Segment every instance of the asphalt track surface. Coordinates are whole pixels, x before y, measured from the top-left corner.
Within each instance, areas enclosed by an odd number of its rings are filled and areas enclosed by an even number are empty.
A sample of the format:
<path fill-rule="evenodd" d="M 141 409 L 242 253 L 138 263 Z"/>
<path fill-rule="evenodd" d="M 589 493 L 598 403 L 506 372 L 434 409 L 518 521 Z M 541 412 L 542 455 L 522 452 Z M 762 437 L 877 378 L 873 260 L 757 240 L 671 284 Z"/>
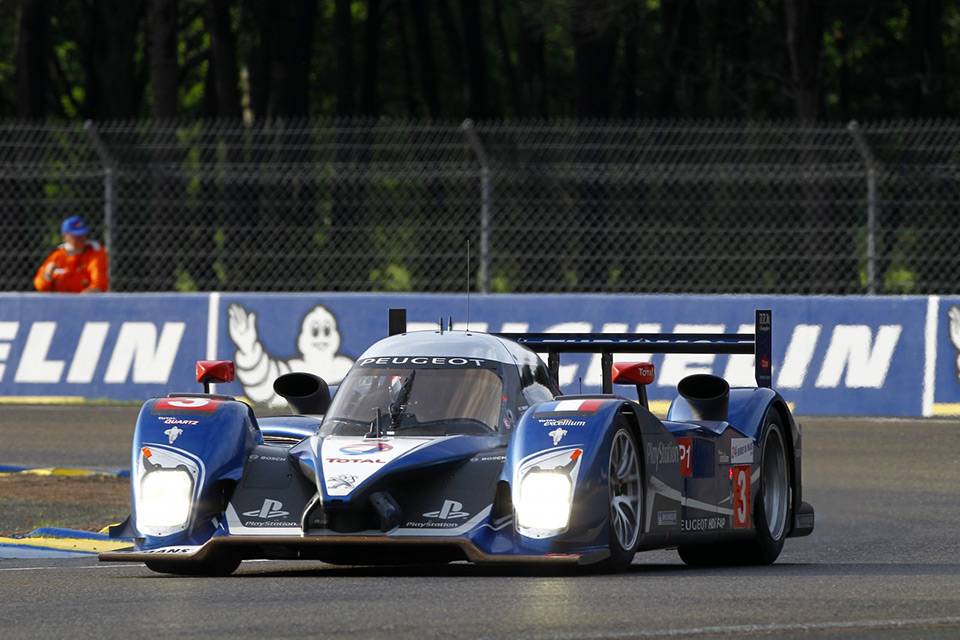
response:
<path fill-rule="evenodd" d="M 817 528 L 811 537 L 788 540 L 779 561 L 770 567 L 699 570 L 687 569 L 671 551 L 640 554 L 630 572 L 622 575 L 539 575 L 533 572 L 457 564 L 426 569 L 341 567 L 312 562 L 245 562 L 232 577 L 204 579 L 156 575 L 140 565 L 98 563 L 95 558 L 0 560 L 0 638 L 70 637 L 79 638 L 179 637 L 409 639 L 455 638 L 568 639 L 580 640 L 673 637 L 714 638 L 960 638 L 960 425 L 951 421 L 820 419 L 800 419 L 804 427 L 804 496 L 817 510 Z M 0 464 L 113 469 L 126 466 L 135 407 L 18 408 L 0 407 Z"/>

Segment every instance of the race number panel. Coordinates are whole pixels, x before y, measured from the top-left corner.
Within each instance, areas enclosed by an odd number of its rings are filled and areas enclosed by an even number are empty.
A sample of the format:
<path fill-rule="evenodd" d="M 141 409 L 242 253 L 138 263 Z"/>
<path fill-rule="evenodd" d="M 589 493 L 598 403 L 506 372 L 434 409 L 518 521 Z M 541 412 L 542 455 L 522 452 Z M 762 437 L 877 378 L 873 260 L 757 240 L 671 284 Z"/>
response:
<path fill-rule="evenodd" d="M 734 494 L 734 528 L 750 528 L 750 477 L 751 467 L 748 465 L 738 465 L 733 468 Z"/>
<path fill-rule="evenodd" d="M 218 409 L 222 401 L 216 399 L 196 397 L 171 397 L 158 399 L 155 403 L 152 410 L 153 413 L 166 412 L 213 413 Z"/>

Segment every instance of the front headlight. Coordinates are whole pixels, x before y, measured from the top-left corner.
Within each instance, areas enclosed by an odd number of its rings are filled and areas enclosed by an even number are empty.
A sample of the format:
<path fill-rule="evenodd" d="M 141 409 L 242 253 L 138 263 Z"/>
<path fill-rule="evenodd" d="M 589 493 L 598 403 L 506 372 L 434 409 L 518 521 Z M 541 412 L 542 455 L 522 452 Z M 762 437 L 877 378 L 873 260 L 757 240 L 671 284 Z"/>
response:
<path fill-rule="evenodd" d="M 536 530 L 522 532 L 533 537 L 543 537 L 561 532 L 568 527 L 572 498 L 572 484 L 570 478 L 565 473 L 553 472 L 531 471 L 522 478 L 520 486 L 520 498 L 516 508 L 518 524 L 521 529 Z"/>
<path fill-rule="evenodd" d="M 187 471 L 179 469 L 161 469 L 147 472 L 141 479 L 137 515 L 137 525 L 141 530 L 151 529 L 182 528 L 189 520 L 193 498 L 193 478 Z"/>

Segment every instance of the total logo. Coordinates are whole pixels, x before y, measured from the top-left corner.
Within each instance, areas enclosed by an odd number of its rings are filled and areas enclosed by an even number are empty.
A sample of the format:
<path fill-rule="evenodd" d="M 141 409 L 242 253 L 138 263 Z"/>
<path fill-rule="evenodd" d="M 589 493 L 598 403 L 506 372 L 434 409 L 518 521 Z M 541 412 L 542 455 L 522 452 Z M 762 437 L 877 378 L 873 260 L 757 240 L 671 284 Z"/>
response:
<path fill-rule="evenodd" d="M 340 452 L 350 455 L 367 455 L 376 453 L 389 451 L 393 449 L 391 445 L 381 442 L 374 442 L 370 443 L 364 443 L 345 446 L 339 449 Z"/>
<path fill-rule="evenodd" d="M 462 511 L 463 505 L 459 502 L 451 500 L 445 500 L 440 510 L 421 514 L 427 518 L 444 520 L 464 518 L 470 515 L 468 512 Z"/>
<path fill-rule="evenodd" d="M 265 499 L 260 509 L 242 513 L 245 516 L 263 519 L 273 519 L 289 515 L 289 512 L 282 510 L 283 505 L 282 502 L 267 498 L 269 499 Z"/>

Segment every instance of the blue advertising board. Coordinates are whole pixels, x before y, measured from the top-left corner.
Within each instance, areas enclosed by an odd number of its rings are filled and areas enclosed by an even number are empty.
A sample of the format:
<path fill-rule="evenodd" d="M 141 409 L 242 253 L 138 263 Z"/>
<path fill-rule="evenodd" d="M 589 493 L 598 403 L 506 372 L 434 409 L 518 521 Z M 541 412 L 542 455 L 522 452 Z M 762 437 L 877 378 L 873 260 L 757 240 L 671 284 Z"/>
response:
<path fill-rule="evenodd" d="M 388 333 L 388 308 L 405 308 L 409 330 L 435 330 L 439 325 L 496 333 L 528 332 L 607 333 L 754 333 L 754 309 L 772 309 L 772 384 L 801 415 L 926 416 L 960 411 L 957 356 L 960 342 L 960 299 L 905 297 L 590 295 L 567 294 L 543 295 L 352 294 L 346 293 L 275 294 L 216 293 L 208 294 L 113 294 L 102 296 L 53 296 L 37 294 L 0 294 L 0 397 L 72 397 L 138 400 L 175 391 L 200 390 L 193 373 L 197 359 L 230 359 L 236 362 L 237 381 L 216 386 L 216 391 L 267 404 L 282 404 L 271 388 L 276 375 L 291 370 L 313 371 L 335 385 L 366 348 Z M 755 386 L 753 355 L 633 354 L 614 359 L 653 361 L 657 378 L 647 391 L 653 405 L 662 407 L 674 397 L 678 380 L 692 373 L 712 373 L 725 377 L 734 386 Z M 559 382 L 566 393 L 600 392 L 600 355 L 563 356 Z"/>
<path fill-rule="evenodd" d="M 0 294 L 0 396 L 54 396 L 129 400 L 168 394 L 172 380 L 180 380 L 182 371 L 188 380 L 197 355 L 204 352 L 207 336 L 208 297 L 204 295 L 180 296 L 136 296 L 114 295 L 56 296 L 45 294 Z"/>

